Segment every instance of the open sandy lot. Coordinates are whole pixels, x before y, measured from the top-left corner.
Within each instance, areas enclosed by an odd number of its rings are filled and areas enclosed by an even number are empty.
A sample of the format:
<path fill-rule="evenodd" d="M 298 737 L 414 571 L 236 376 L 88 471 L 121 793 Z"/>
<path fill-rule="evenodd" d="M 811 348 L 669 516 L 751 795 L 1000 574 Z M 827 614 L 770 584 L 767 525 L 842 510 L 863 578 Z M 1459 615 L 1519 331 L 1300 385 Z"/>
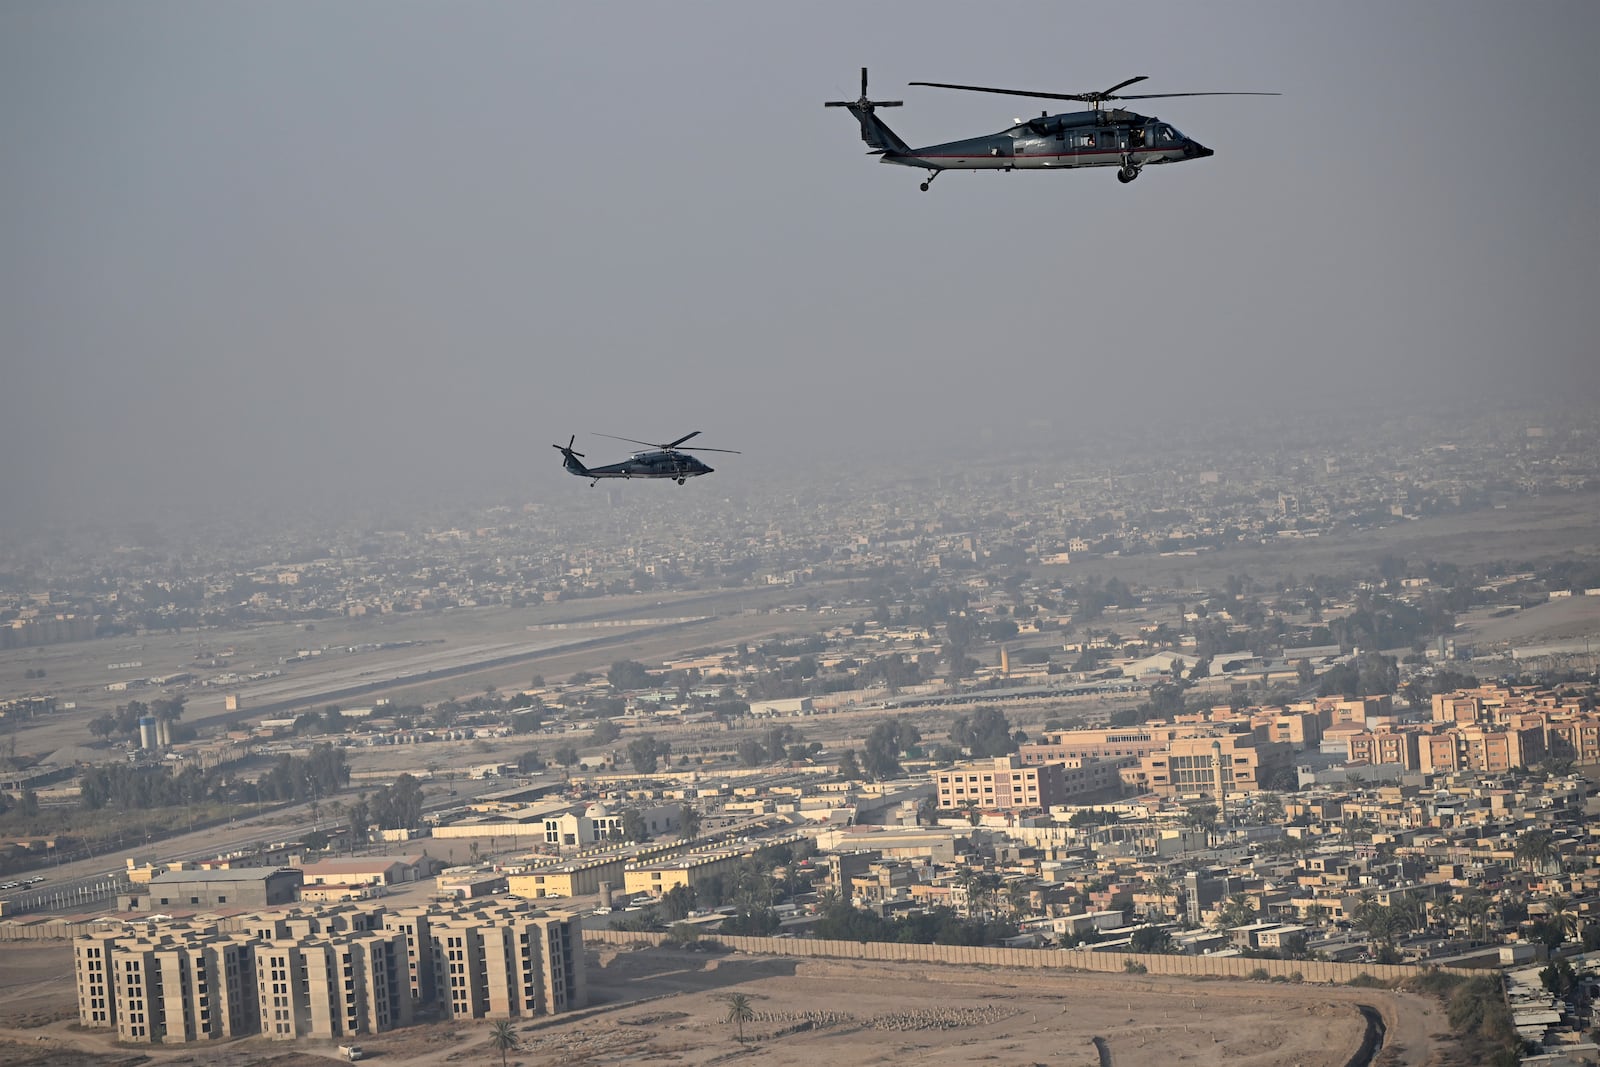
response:
<path fill-rule="evenodd" d="M 1383 1013 L 1390 1031 L 1378 1064 L 1437 1064 L 1449 1045 L 1429 1036 L 1448 1028 L 1441 1005 L 1429 998 L 1380 990 L 1216 980 L 1212 981 L 793 959 L 605 945 L 590 954 L 591 1007 L 560 1019 L 516 1025 L 522 1044 L 508 1059 L 525 1067 L 603 1067 L 626 1064 L 712 1065 L 731 1061 L 777 1067 L 897 1064 L 1100 1065 L 1099 1037 L 1116 1067 L 1183 1064 L 1187 1067 L 1344 1067 L 1361 1042 L 1365 1027 L 1356 1005 L 1369 1004 Z M 113 1064 L 136 1050 L 161 1063 L 206 1063 L 221 1067 L 308 1067 L 335 1055 L 330 1043 L 310 1042 L 288 1048 L 253 1038 L 200 1049 L 116 1049 L 98 1033 L 75 1030 L 67 945 L 0 947 L 0 1040 L 18 1044 L 0 1048 L 0 1061 L 47 1044 L 85 1067 Z M 425 1065 L 495 1063 L 487 1022 L 430 1024 L 361 1039 L 373 1061 Z M 727 1020 L 727 994 L 746 993 L 756 1014 L 741 1045 Z"/>

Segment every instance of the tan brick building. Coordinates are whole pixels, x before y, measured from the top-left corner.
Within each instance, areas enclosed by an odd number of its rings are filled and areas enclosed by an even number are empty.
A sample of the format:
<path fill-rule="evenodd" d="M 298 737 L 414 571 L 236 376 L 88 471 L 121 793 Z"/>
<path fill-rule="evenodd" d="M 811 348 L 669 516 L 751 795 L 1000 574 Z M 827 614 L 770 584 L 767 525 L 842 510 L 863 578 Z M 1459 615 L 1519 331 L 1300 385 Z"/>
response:
<path fill-rule="evenodd" d="M 1063 803 L 1066 791 L 1062 776 L 1062 763 L 1055 762 L 1036 765 L 1025 765 L 1018 756 L 1003 756 L 984 760 L 977 760 L 932 772 L 938 806 L 943 812 L 973 807 L 983 810 L 1045 809 L 1054 804 Z"/>
<path fill-rule="evenodd" d="M 1164 751 L 1144 757 L 1141 762 L 1149 790 L 1165 797 L 1204 793 L 1213 796 L 1260 790 L 1263 777 L 1292 767 L 1292 747 L 1262 740 L 1252 733 L 1229 733 L 1173 739 Z"/>

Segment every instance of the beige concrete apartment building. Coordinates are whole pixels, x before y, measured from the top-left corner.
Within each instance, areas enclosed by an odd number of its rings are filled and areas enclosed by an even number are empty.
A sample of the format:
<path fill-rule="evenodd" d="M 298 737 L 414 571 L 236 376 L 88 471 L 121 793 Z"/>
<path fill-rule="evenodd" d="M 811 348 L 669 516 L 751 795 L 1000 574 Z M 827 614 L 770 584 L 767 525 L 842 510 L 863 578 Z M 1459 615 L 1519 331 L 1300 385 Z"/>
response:
<path fill-rule="evenodd" d="M 972 761 L 931 772 L 939 810 L 949 812 L 968 808 L 1009 811 L 1028 809 L 1044 809 L 1097 793 L 1116 791 L 1120 787 L 1119 763 L 1083 757 L 1069 757 L 1037 764 L 1025 763 L 1020 756 L 1012 755 Z"/>
<path fill-rule="evenodd" d="M 433 904 L 387 912 L 381 908 L 340 908 L 229 920 L 230 932 L 219 931 L 220 922 L 191 922 L 100 932 L 75 939 L 74 952 L 80 1023 L 88 1029 L 116 1029 L 119 1040 L 142 1044 L 181 1044 L 259 1033 L 271 1039 L 342 1039 L 410 1025 L 419 1005 L 439 999 L 455 1018 L 523 1018 L 571 1010 L 586 1003 L 581 931 L 576 915 L 547 912 L 523 902 Z"/>

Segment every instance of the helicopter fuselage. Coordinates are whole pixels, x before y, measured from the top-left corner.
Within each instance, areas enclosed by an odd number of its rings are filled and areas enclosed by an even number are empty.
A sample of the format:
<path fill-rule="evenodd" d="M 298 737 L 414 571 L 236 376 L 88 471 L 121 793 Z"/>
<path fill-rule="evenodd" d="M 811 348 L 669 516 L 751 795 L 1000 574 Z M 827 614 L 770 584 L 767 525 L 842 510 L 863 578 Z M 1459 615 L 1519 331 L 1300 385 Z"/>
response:
<path fill-rule="evenodd" d="M 691 454 L 671 450 L 656 450 L 636 453 L 626 460 L 597 467 L 590 467 L 573 473 L 592 478 L 669 478 L 681 482 L 687 478 L 713 473 L 713 469 Z"/>
<path fill-rule="evenodd" d="M 572 454 L 565 454 L 564 468 L 570 473 L 591 479 L 591 484 L 600 479 L 617 478 L 670 479 L 682 484 L 689 478 L 713 473 L 714 469 L 690 454 L 673 450 L 654 450 L 636 453 L 627 460 L 595 467 L 586 467 Z"/>
<path fill-rule="evenodd" d="M 956 169 L 988 170 L 1053 169 L 1114 166 L 1135 171 L 1147 165 L 1179 162 L 1214 155 L 1213 151 L 1157 118 L 1118 109 L 1042 116 L 1027 120 L 999 133 L 900 151 L 879 151 L 881 162 L 936 171 Z"/>

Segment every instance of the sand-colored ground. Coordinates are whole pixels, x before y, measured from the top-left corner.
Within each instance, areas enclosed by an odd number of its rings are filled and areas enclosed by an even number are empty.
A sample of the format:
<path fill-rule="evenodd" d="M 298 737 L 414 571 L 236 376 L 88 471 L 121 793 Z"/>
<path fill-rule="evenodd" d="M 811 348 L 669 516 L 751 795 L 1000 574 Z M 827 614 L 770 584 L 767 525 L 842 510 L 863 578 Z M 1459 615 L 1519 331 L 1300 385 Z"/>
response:
<path fill-rule="evenodd" d="M 1450 1045 L 1433 1035 L 1448 1028 L 1441 1005 L 1430 998 L 1381 990 L 1318 986 L 790 959 L 651 948 L 602 946 L 590 956 L 591 1007 L 560 1019 L 515 1025 L 522 1045 L 507 1058 L 522 1067 L 607 1067 L 626 1064 L 711 1065 L 732 1062 L 781 1067 L 974 1063 L 1098 1067 L 1100 1038 L 1115 1067 L 1345 1067 L 1361 1042 L 1365 1025 L 1356 1005 L 1369 1004 L 1381 1011 L 1390 1027 L 1380 1066 L 1438 1064 Z M 149 1053 L 153 1062 L 231 1067 L 305 1067 L 337 1057 L 331 1042 L 308 1042 L 289 1047 L 255 1038 L 200 1048 L 115 1048 L 102 1034 L 75 1029 L 68 946 L 0 946 L 0 1043 L 0 1061 L 109 1067 L 133 1052 Z M 429 1024 L 361 1039 L 373 1062 L 423 1065 L 496 1064 L 487 1022 Z M 746 1024 L 743 1046 L 727 1018 L 729 993 L 747 994 L 757 1018 Z M 17 1058 L 52 1048 L 58 1058 Z"/>
<path fill-rule="evenodd" d="M 1459 618 L 1455 638 L 1458 644 L 1471 644 L 1486 649 L 1504 646 L 1524 646 L 1563 643 L 1590 640 L 1600 650 L 1600 597 L 1581 596 L 1557 599 L 1506 614 L 1501 609 L 1491 608 L 1478 609 Z"/>

